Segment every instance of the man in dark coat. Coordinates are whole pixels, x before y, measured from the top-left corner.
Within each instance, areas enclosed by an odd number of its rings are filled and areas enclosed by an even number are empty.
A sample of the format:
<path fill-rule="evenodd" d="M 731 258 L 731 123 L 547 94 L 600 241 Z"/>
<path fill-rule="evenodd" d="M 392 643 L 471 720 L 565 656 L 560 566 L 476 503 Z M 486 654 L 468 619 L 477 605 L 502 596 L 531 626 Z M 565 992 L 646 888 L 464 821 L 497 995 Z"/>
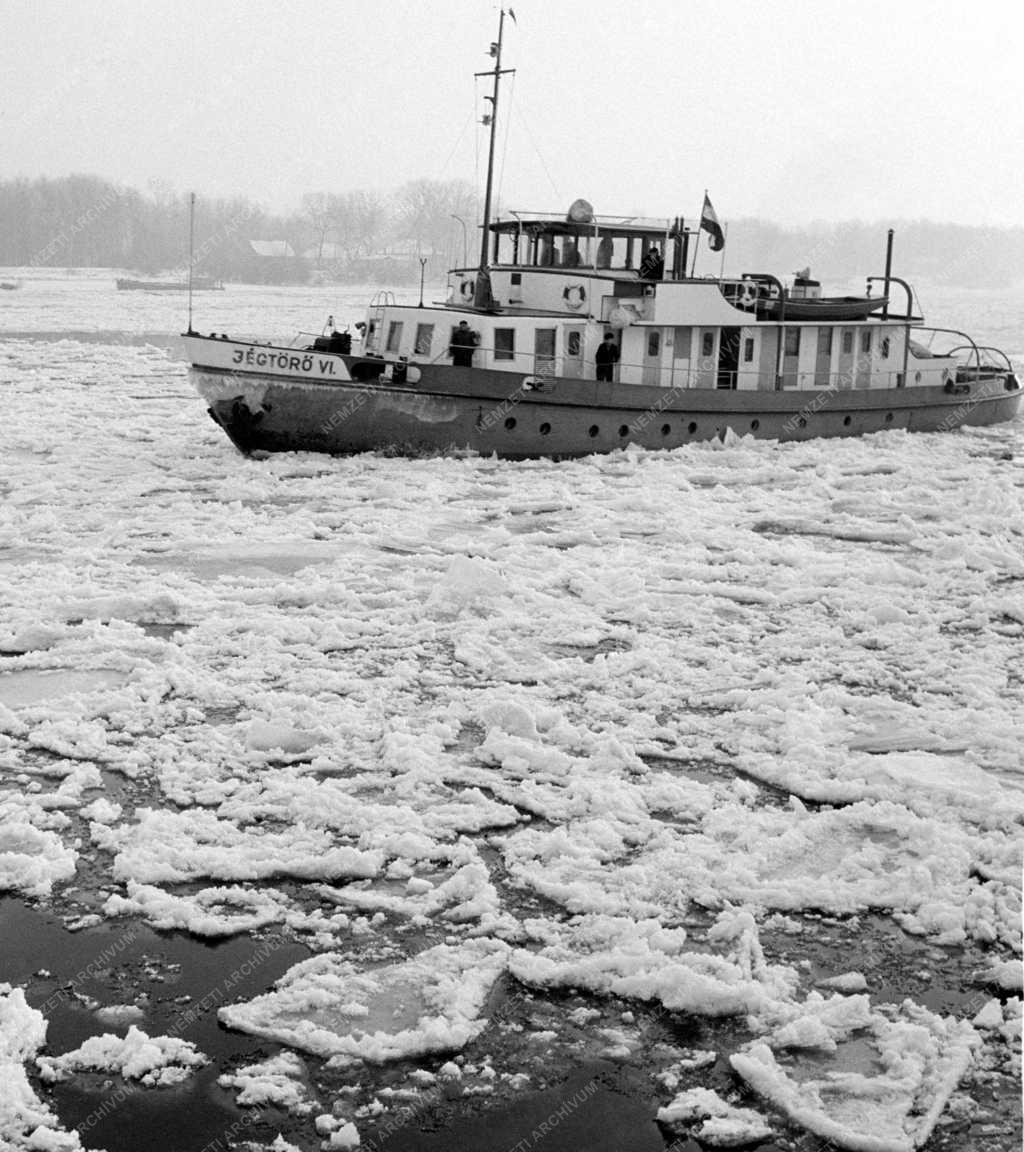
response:
<path fill-rule="evenodd" d="M 602 342 L 595 352 L 596 378 L 600 381 L 613 381 L 614 364 L 619 360 L 620 351 L 613 334 L 609 332 L 605 334 Z"/>
<path fill-rule="evenodd" d="M 450 355 L 454 366 L 472 367 L 473 353 L 478 341 L 477 333 L 470 329 L 467 321 L 461 320 L 457 329 L 452 334 L 450 342 Z"/>

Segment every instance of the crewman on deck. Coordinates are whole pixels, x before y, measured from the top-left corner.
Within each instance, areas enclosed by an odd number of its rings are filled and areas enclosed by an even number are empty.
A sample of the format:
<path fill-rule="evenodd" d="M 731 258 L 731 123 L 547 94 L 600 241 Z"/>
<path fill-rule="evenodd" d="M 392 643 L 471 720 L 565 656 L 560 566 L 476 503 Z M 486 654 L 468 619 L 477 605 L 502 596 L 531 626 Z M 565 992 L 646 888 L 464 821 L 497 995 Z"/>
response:
<path fill-rule="evenodd" d="M 613 333 L 609 332 L 604 335 L 602 343 L 597 349 L 595 353 L 596 377 L 598 381 L 613 381 L 614 366 L 619 360 L 620 352 Z"/>
<path fill-rule="evenodd" d="M 478 342 L 478 334 L 470 328 L 466 320 L 462 320 L 452 334 L 450 342 L 450 355 L 454 366 L 472 367 L 473 354 Z"/>
<path fill-rule="evenodd" d="M 664 261 L 657 244 L 652 244 L 644 256 L 639 271 L 640 277 L 650 279 L 661 279 L 664 271 Z"/>

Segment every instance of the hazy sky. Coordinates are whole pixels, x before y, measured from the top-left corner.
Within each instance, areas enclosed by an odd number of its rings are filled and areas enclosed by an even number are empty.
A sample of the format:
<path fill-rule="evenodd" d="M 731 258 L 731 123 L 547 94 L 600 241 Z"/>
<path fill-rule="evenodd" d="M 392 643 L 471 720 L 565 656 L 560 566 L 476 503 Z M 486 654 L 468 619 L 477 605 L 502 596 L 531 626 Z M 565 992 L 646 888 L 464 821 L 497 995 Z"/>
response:
<path fill-rule="evenodd" d="M 1024 225 L 1024 5 L 1006 0 L 793 0 L 755 3 L 737 0 L 512 0 L 518 22 L 506 21 L 505 64 L 518 70 L 502 94 L 500 204 L 505 208 L 562 209 L 580 195 L 605 214 L 695 215 L 707 186 L 720 218 L 756 215 L 783 222 L 930 218 L 957 222 Z M 481 185 L 486 142 L 478 124 L 490 86 L 472 75 L 493 65 L 485 50 L 497 31 L 498 4 L 478 0 L 1 0 L 0 178 L 90 172 L 146 190 L 154 179 L 206 194 L 243 193 L 276 210 L 292 210 L 303 190 L 387 189 L 413 178 L 466 179 Z"/>

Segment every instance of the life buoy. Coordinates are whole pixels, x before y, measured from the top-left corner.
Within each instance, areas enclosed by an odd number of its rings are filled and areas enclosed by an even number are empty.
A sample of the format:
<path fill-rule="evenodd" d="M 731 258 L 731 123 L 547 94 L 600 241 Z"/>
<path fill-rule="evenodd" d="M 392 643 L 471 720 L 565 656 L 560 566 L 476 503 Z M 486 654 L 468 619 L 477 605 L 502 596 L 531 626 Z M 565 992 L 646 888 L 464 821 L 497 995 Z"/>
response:
<path fill-rule="evenodd" d="M 749 282 L 745 282 L 740 285 L 738 294 L 734 302 L 734 306 L 746 309 L 754 307 L 758 299 L 758 290 L 757 286 Z"/>
<path fill-rule="evenodd" d="M 460 290 L 463 299 L 468 301 L 474 297 L 475 293 L 475 281 L 471 279 L 462 282 Z"/>
<path fill-rule="evenodd" d="M 563 296 L 568 307 L 574 310 L 580 310 L 586 301 L 586 292 L 583 285 L 567 285 L 563 291 Z"/>

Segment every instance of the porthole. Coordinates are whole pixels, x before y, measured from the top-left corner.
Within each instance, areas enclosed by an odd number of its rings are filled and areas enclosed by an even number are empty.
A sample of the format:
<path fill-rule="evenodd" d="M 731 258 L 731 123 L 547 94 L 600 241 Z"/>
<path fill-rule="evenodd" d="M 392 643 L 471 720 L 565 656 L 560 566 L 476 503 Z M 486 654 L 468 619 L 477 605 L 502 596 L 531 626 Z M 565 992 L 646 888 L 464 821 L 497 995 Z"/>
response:
<path fill-rule="evenodd" d="M 629 426 L 624 424 L 619 427 L 618 433 L 620 437 L 627 437 L 629 434 Z"/>
<path fill-rule="evenodd" d="M 540 434 L 545 436 L 549 434 L 551 430 L 551 424 L 546 422 L 540 425 L 539 430 Z"/>
<path fill-rule="evenodd" d="M 800 417 L 798 421 L 798 427 L 802 428 L 806 427 L 807 421 L 805 417 Z"/>
<path fill-rule="evenodd" d="M 851 418 L 848 414 L 843 421 L 844 426 L 849 426 L 851 423 Z"/>
<path fill-rule="evenodd" d="M 893 412 L 888 412 L 885 417 L 885 422 L 890 424 L 893 420 Z"/>
<path fill-rule="evenodd" d="M 692 435 L 697 431 L 698 426 L 696 422 L 690 422 L 688 425 L 688 433 Z"/>
<path fill-rule="evenodd" d="M 759 429 L 760 423 L 758 419 L 753 419 L 750 425 L 751 430 L 755 431 Z"/>
<path fill-rule="evenodd" d="M 591 425 L 588 430 L 588 435 L 592 438 L 597 437 L 599 433 L 599 427 L 596 425 Z"/>
<path fill-rule="evenodd" d="M 517 423 L 516 418 L 512 417 L 509 417 L 505 420 L 504 425 L 506 429 L 511 431 L 515 428 Z"/>
<path fill-rule="evenodd" d="M 664 436 L 668 436 L 671 430 L 670 424 L 666 423 L 661 426 L 661 434 Z"/>

